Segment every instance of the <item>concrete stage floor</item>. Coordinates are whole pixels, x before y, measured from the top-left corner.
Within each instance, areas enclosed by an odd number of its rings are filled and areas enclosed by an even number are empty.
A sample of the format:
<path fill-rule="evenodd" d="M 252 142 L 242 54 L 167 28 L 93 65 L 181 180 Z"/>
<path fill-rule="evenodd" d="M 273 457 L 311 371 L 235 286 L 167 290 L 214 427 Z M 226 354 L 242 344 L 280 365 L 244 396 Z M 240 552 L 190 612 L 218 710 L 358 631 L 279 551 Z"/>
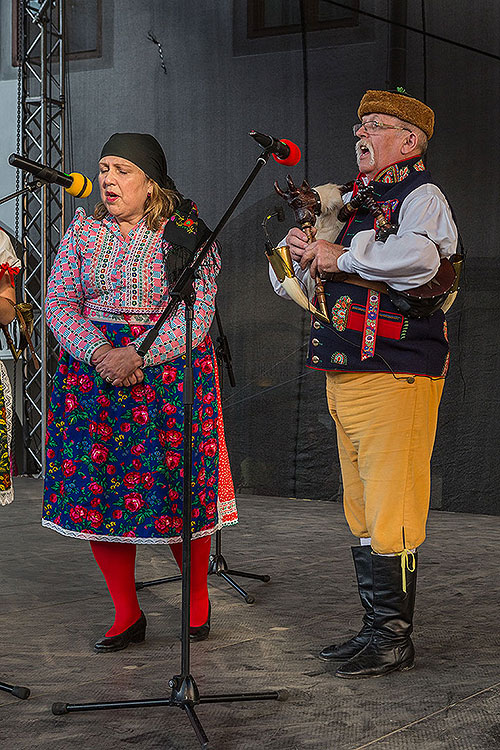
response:
<path fill-rule="evenodd" d="M 381 750 L 492 750 L 500 747 L 500 680 L 498 563 L 500 546 L 500 517 L 431 512 L 428 538 L 421 551 L 414 638 L 417 651 L 416 669 L 373 680 L 341 681 L 315 656 L 322 647 L 358 630 L 360 614 L 349 547 L 352 541 L 338 504 L 281 498 L 242 497 L 239 504 L 241 524 L 223 532 L 223 551 L 231 568 L 271 574 L 270 584 L 238 579 L 257 598 L 255 605 L 248 605 L 221 579 L 211 576 L 212 628 L 210 639 L 192 646 L 192 673 L 202 694 L 288 688 L 290 700 L 198 706 L 197 713 L 209 737 L 211 750 L 359 750 L 366 748 Z M 121 750 L 127 748 L 177 750 L 200 747 L 185 713 L 168 707 L 51 715 L 52 701 L 73 703 L 169 697 L 168 680 L 180 669 L 180 583 L 171 583 L 142 590 L 140 600 L 149 622 L 146 642 L 114 654 L 93 654 L 92 644 L 108 627 L 112 618 L 112 605 L 86 542 L 62 537 L 39 526 L 41 481 L 23 478 L 16 480 L 17 495 L 13 505 L 0 509 L 1 606 L 0 610 L 1 646 L 0 680 L 29 687 L 33 695 L 25 702 L 0 691 L 0 747 L 11 750 Z M 138 580 L 174 575 L 176 570 L 168 548 L 139 547 Z"/>

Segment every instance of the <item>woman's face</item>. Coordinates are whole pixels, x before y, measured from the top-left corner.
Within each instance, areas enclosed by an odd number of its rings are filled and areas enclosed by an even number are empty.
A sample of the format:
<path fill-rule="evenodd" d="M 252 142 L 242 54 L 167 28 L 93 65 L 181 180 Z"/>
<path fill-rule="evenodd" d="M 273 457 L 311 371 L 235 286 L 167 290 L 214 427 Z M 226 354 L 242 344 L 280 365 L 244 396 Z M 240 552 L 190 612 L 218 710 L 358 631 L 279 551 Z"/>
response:
<path fill-rule="evenodd" d="M 144 213 L 144 208 L 148 193 L 152 187 L 152 183 L 141 169 L 128 160 L 121 157 L 107 156 L 101 159 L 99 163 L 99 183 L 101 198 L 108 211 L 120 221 L 135 224 L 141 219 Z"/>

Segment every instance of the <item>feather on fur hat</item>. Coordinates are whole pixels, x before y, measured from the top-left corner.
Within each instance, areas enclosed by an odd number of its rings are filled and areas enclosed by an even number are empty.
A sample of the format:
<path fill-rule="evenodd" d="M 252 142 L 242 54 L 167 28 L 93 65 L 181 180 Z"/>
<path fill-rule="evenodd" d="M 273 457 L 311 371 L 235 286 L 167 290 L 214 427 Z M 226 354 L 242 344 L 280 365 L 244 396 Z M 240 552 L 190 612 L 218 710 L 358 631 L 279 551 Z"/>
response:
<path fill-rule="evenodd" d="M 368 90 L 362 97 L 358 111 L 358 115 L 360 118 L 364 115 L 374 113 L 386 114 L 397 117 L 402 120 L 418 127 L 426 134 L 429 139 L 432 137 L 435 117 L 432 109 L 422 102 L 402 92 L 401 93 L 379 90 Z"/>

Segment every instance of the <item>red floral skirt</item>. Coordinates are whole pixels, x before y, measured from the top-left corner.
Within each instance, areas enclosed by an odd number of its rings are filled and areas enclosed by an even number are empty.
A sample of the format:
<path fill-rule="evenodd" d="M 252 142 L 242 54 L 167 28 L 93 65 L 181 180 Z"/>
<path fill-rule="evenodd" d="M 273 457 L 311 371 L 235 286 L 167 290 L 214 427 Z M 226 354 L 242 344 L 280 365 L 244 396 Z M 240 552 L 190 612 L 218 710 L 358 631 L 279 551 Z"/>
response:
<path fill-rule="evenodd" d="M 114 388 L 97 374 L 94 367 L 75 359 L 63 351 L 55 378 L 48 416 L 44 497 L 42 524 L 62 534 L 86 539 L 146 543 L 175 543 L 181 541 L 183 501 L 183 405 L 184 355 L 163 365 L 144 368 L 144 383 L 126 388 Z M 193 457 L 191 477 L 192 497 L 191 531 L 194 538 L 210 534 L 222 526 L 238 522 L 234 493 L 224 437 L 216 363 L 211 341 L 208 336 L 194 351 Z M 129 325 L 123 324 L 98 324 L 113 346 L 122 346 L 130 337 Z"/>

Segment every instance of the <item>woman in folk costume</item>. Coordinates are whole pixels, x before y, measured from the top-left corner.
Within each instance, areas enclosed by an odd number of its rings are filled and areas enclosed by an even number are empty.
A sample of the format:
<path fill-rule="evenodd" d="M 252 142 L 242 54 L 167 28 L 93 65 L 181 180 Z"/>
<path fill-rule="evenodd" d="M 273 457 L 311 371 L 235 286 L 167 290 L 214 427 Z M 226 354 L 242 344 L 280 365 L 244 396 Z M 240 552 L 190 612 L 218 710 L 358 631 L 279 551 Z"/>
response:
<path fill-rule="evenodd" d="M 46 308 L 48 324 L 63 348 L 48 413 L 47 461 L 42 524 L 64 535 L 87 540 L 106 580 L 115 608 L 115 622 L 95 647 L 98 652 L 115 651 L 144 640 L 147 621 L 139 606 L 135 588 L 136 545 L 168 543 L 180 568 L 182 562 L 183 458 L 183 376 L 185 357 L 185 324 L 183 307 L 164 324 L 144 359 L 136 353 L 148 330 L 169 303 L 169 290 L 206 231 L 195 204 L 180 195 L 168 173 L 162 146 L 150 134 L 116 133 L 104 144 L 99 163 L 100 202 L 91 217 L 79 208 L 62 241 L 49 281 Z M 215 243 L 199 269 L 195 284 L 193 343 L 194 380 L 191 551 L 192 556 L 190 638 L 201 641 L 209 635 L 210 615 L 207 580 L 211 535 L 221 526 L 238 522 L 224 434 L 216 362 L 208 330 L 212 321 L 220 259 Z"/>
<path fill-rule="evenodd" d="M 11 442 L 13 416 L 12 411 L 12 390 L 4 363 L 0 359 L 0 505 L 5 505 L 12 502 L 14 496 L 12 484 L 12 466 L 10 446 Z M 21 263 L 14 253 L 11 242 L 7 234 L 0 228 L 0 325 L 7 325 L 15 319 L 15 310 L 14 306 L 16 301 L 14 280 L 14 276 L 18 273 L 21 267 Z"/>

